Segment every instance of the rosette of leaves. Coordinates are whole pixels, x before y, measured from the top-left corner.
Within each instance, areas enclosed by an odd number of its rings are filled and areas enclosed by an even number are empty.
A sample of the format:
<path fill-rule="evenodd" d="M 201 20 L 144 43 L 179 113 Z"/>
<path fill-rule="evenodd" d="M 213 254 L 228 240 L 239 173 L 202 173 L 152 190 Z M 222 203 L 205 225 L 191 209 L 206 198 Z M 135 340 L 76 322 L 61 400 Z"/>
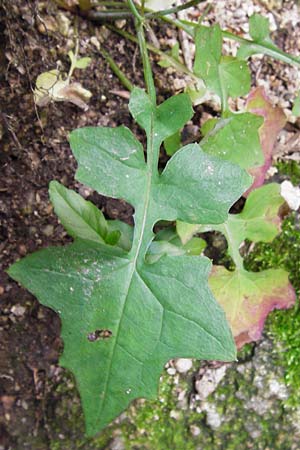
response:
<path fill-rule="evenodd" d="M 232 330 L 238 349 L 246 343 L 258 340 L 261 336 L 265 320 L 270 311 L 274 309 L 283 309 L 292 306 L 295 301 L 295 292 L 288 279 L 288 273 L 282 269 L 271 269 L 258 272 L 250 272 L 245 270 L 242 257 L 239 250 L 241 245 L 246 239 L 256 243 L 261 241 L 270 243 L 280 231 L 280 220 L 278 214 L 279 208 L 283 205 L 284 201 L 280 194 L 280 185 L 273 183 L 259 188 L 251 192 L 248 197 L 241 213 L 237 214 L 229 214 L 228 218 L 223 224 L 215 225 L 190 225 L 178 222 L 177 231 L 184 245 L 196 232 L 219 231 L 227 238 L 228 252 L 235 265 L 235 270 L 231 271 L 222 266 L 214 266 L 209 279 L 209 284 L 216 298 L 224 309 Z"/>
<path fill-rule="evenodd" d="M 62 219 L 63 224 L 74 239 L 71 245 L 43 249 L 15 263 L 9 270 L 9 274 L 35 295 L 41 303 L 55 310 L 61 317 L 64 349 L 60 364 L 74 372 L 82 401 L 88 435 L 92 435 L 108 424 L 136 397 L 152 398 L 156 396 L 160 373 L 167 360 L 177 357 L 193 357 L 201 359 L 234 360 L 236 355 L 234 341 L 223 311 L 214 298 L 208 286 L 208 280 L 211 264 L 208 258 L 183 254 L 171 254 L 166 250 L 147 261 L 145 257 L 154 236 L 153 227 L 159 220 L 170 221 L 180 220 L 192 223 L 224 223 L 230 207 L 250 185 L 250 176 L 239 166 L 204 153 L 197 144 L 185 146 L 171 158 L 161 174 L 158 170 L 159 149 L 163 141 L 183 127 L 192 116 L 193 112 L 188 96 L 184 94 L 173 97 L 156 107 L 143 90 L 136 88 L 132 92 L 129 107 L 134 118 L 147 134 L 147 163 L 141 145 L 128 128 L 84 128 L 73 131 L 70 136 L 72 150 L 78 162 L 77 179 L 103 195 L 124 199 L 134 207 L 134 228 L 132 240 L 122 240 L 127 231 L 111 223 L 105 223 L 95 208 L 65 191 L 56 183 L 52 184 L 50 191 L 55 210 Z M 63 213 L 68 210 L 68 219 Z"/>

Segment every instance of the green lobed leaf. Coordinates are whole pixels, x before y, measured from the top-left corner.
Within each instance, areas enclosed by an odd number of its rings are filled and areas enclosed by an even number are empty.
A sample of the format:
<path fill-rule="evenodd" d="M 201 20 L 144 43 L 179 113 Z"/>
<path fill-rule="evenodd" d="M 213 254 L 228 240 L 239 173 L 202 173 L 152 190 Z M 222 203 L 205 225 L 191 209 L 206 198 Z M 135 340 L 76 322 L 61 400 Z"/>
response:
<path fill-rule="evenodd" d="M 262 42 L 267 40 L 271 41 L 270 38 L 269 22 L 268 18 L 265 17 L 257 13 L 254 13 L 249 19 L 249 31 L 250 35 L 254 41 L 258 42 Z"/>
<path fill-rule="evenodd" d="M 219 76 L 221 88 L 225 92 L 227 96 L 234 98 L 245 95 L 249 92 L 251 85 L 251 76 L 250 71 L 246 62 L 231 56 L 222 56 L 219 67 Z"/>
<path fill-rule="evenodd" d="M 252 41 L 244 42 L 239 48 L 237 53 L 237 57 L 241 59 L 247 59 L 251 56 L 257 54 L 264 54 L 270 56 L 274 58 L 290 64 L 299 64 L 299 58 L 286 53 L 277 46 L 274 43 L 270 37 L 269 22 L 268 18 L 266 18 L 259 14 L 255 12 L 249 19 L 249 30 Z"/>
<path fill-rule="evenodd" d="M 229 56 L 222 56 L 222 32 L 219 25 L 215 25 L 209 28 L 201 25 L 196 28 L 195 39 L 195 43 L 196 47 L 195 52 L 194 73 L 203 79 L 209 89 L 218 95 L 223 100 L 229 97 L 235 98 L 247 94 L 250 89 L 251 83 L 251 75 L 248 67 L 245 61 Z"/>
<path fill-rule="evenodd" d="M 130 109 L 137 122 L 147 131 L 147 166 L 145 162 L 141 145 L 126 128 L 84 128 L 71 133 L 70 142 L 78 163 L 77 178 L 102 194 L 124 198 L 134 206 L 134 235 L 130 251 L 87 240 L 76 239 L 74 243 L 65 247 L 44 249 L 14 264 L 9 270 L 9 274 L 36 295 L 42 303 L 58 312 L 61 316 L 64 351 L 60 363 L 74 373 L 82 401 L 88 435 L 95 434 L 123 411 L 132 400 L 138 397 L 152 398 L 156 395 L 160 372 L 169 359 L 179 357 L 231 360 L 235 358 L 235 345 L 223 311 L 214 299 L 206 283 L 212 265 L 206 258 L 185 255 L 177 256 L 162 256 L 151 264 L 144 260 L 153 236 L 153 225 L 160 220 L 186 219 L 205 222 L 223 221 L 229 208 L 250 183 L 249 176 L 239 167 L 204 154 L 197 145 L 188 146 L 176 153 L 160 175 L 157 168 L 160 144 L 182 127 L 193 113 L 188 95 L 180 95 L 166 101 L 158 107 L 154 107 L 142 89 L 134 89 L 131 96 Z M 193 210 L 197 200 L 200 206 Z"/>
<path fill-rule="evenodd" d="M 213 129 L 209 130 L 209 124 L 204 125 L 205 137 L 201 142 L 201 148 L 207 153 L 230 161 L 239 165 L 245 169 L 262 165 L 264 161 L 263 155 L 260 143 L 258 130 L 263 123 L 263 119 L 256 115 L 248 113 L 235 114 L 228 118 L 224 119 L 220 119 L 216 122 L 212 123 Z"/>
<path fill-rule="evenodd" d="M 236 267 L 234 271 L 229 271 L 221 266 L 214 266 L 209 279 L 209 284 L 216 298 L 225 311 L 233 333 L 238 349 L 246 343 L 258 340 L 261 336 L 265 320 L 269 312 L 275 309 L 283 309 L 292 306 L 295 301 L 295 292 L 288 280 L 288 273 L 280 269 L 273 269 L 256 273 L 246 271 L 243 266 L 243 260 L 239 251 L 242 242 L 246 239 L 256 242 L 261 241 L 268 242 L 274 239 L 280 230 L 280 220 L 277 213 L 285 200 L 280 196 L 280 185 L 273 183 L 259 188 L 251 192 L 240 214 L 230 214 L 224 224 L 214 225 L 193 225 L 177 222 L 177 231 L 184 244 L 195 233 L 216 230 L 223 233 L 227 240 L 229 253 L 235 263 Z"/>
<path fill-rule="evenodd" d="M 251 192 L 248 197 L 241 214 L 231 215 L 228 218 L 233 222 L 244 222 L 241 228 L 240 235 L 240 243 L 246 239 L 256 242 L 262 241 L 265 242 L 271 242 L 280 231 L 280 219 L 278 215 L 280 207 L 284 204 L 284 200 L 280 194 L 280 185 L 275 183 L 270 183 L 259 188 Z"/>
<path fill-rule="evenodd" d="M 279 209 L 283 205 L 284 201 L 280 194 L 280 185 L 275 183 L 270 183 L 259 188 L 251 192 L 248 197 L 241 213 L 237 214 L 229 214 L 227 220 L 222 224 L 194 225 L 177 221 L 177 232 L 184 245 L 195 233 L 215 230 L 223 233 L 227 239 L 228 243 L 228 252 L 233 257 L 239 254 L 239 248 L 242 242 L 246 239 L 256 242 L 262 241 L 269 242 L 273 240 L 280 231 L 280 219 L 278 215 Z"/>

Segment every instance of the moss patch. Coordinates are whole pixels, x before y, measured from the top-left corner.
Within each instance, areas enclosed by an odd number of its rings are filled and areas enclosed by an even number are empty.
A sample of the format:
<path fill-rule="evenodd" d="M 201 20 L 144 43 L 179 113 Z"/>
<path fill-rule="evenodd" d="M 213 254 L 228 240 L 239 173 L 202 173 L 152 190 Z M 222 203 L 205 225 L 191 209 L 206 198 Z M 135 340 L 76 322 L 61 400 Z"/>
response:
<path fill-rule="evenodd" d="M 280 341 L 283 346 L 283 351 L 281 355 L 280 362 L 285 369 L 285 380 L 290 388 L 291 394 L 287 402 L 292 405 L 299 405 L 300 401 L 300 312 L 299 308 L 300 278 L 300 229 L 299 216 L 294 212 L 290 217 L 285 220 L 282 225 L 282 232 L 273 242 L 268 244 L 262 243 L 256 245 L 254 250 L 248 257 L 246 261 L 246 266 L 248 270 L 256 271 L 271 268 L 285 268 L 290 274 L 290 280 L 297 292 L 298 300 L 294 308 L 286 311 L 275 311 L 269 317 L 267 323 L 266 328 L 276 341 Z"/>
<path fill-rule="evenodd" d="M 276 166 L 280 174 L 289 178 L 291 182 L 295 185 L 299 183 L 300 181 L 300 165 L 295 161 L 289 161 L 287 162 L 277 162 Z"/>

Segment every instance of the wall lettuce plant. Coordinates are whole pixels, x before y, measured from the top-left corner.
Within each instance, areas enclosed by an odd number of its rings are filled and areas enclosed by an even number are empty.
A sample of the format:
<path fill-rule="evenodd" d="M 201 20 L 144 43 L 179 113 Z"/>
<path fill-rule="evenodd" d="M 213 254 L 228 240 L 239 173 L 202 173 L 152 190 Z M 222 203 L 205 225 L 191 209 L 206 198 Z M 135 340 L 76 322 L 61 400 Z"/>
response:
<path fill-rule="evenodd" d="M 123 198 L 133 205 L 135 226 L 132 247 L 128 252 L 116 245 L 115 230 L 107 230 L 100 214 L 93 205 L 84 203 L 56 183 L 51 185 L 51 196 L 56 213 L 62 215 L 61 208 L 71 208 L 63 224 L 75 240 L 73 244 L 63 247 L 45 249 L 31 255 L 14 264 L 9 270 L 10 275 L 37 296 L 41 303 L 57 311 L 61 318 L 64 350 L 60 363 L 75 374 L 85 414 L 88 434 L 94 434 L 116 417 L 136 397 L 152 398 L 156 395 L 159 376 L 164 365 L 170 358 L 179 357 L 230 360 L 235 359 L 235 346 L 223 312 L 214 299 L 208 287 L 207 280 L 211 265 L 207 258 L 195 256 L 163 256 L 152 264 L 144 262 L 149 243 L 153 240 L 153 225 L 160 220 L 173 221 L 177 219 L 194 223 L 222 223 L 226 219 L 229 208 L 249 186 L 251 179 L 242 169 L 231 163 L 205 154 L 196 143 L 184 147 L 173 156 L 161 174 L 157 168 L 160 144 L 184 125 L 193 114 L 189 97 L 184 94 L 173 97 L 156 107 L 144 91 L 137 88 L 132 92 L 129 107 L 132 115 L 147 134 L 147 163 L 145 163 L 142 146 L 127 128 L 85 128 L 73 131 L 70 137 L 71 146 L 78 163 L 77 179 L 104 195 Z M 64 203 L 61 195 L 57 195 L 58 190 L 63 191 Z"/>
<path fill-rule="evenodd" d="M 215 229 L 228 227 L 239 218 L 228 216 L 229 209 L 251 185 L 252 179 L 244 169 L 260 166 L 264 161 L 259 142 L 259 130 L 263 119 L 249 112 L 234 116 L 228 109 L 228 96 L 234 97 L 247 93 L 250 87 L 250 74 L 245 61 L 222 56 L 222 35 L 218 25 L 210 29 L 199 26 L 196 36 L 196 50 L 195 71 L 221 99 L 224 113 L 222 119 L 208 125 L 202 148 L 197 144 L 188 145 L 176 151 L 161 174 L 157 168 L 161 144 L 179 132 L 193 115 L 191 101 L 186 93 L 174 96 L 157 106 L 154 85 L 143 32 L 144 19 L 130 0 L 128 4 L 136 20 L 138 38 L 143 60 L 147 92 L 135 87 L 131 94 L 129 108 L 134 119 L 145 132 L 147 139 L 147 157 L 145 162 L 143 147 L 129 129 L 122 126 L 115 128 L 84 128 L 73 131 L 70 136 L 71 147 L 78 164 L 76 179 L 103 195 L 124 199 L 134 207 L 134 230 L 118 221 L 107 221 L 96 206 L 54 181 L 50 186 L 50 197 L 56 213 L 75 242 L 63 247 L 49 247 L 28 256 L 10 267 L 9 274 L 35 295 L 42 304 L 55 310 L 61 317 L 64 349 L 60 364 L 72 371 L 76 379 L 85 415 L 87 434 L 93 435 L 108 424 L 127 407 L 132 400 L 139 397 L 152 398 L 156 396 L 159 377 L 164 365 L 170 358 L 183 357 L 230 361 L 237 357 L 234 340 L 224 312 L 213 296 L 208 284 L 211 263 L 207 258 L 198 256 L 204 243 L 196 237 L 190 246 L 180 246 L 173 235 L 161 232 L 155 239 L 153 228 L 158 221 L 179 221 Z M 248 237 L 243 227 L 236 232 L 236 242 L 231 248 L 235 253 L 242 238 Z M 237 155 L 229 146 L 237 144 Z M 244 142 L 252 139 L 251 146 L 247 148 Z M 218 289 L 211 285 L 218 295 Z"/>

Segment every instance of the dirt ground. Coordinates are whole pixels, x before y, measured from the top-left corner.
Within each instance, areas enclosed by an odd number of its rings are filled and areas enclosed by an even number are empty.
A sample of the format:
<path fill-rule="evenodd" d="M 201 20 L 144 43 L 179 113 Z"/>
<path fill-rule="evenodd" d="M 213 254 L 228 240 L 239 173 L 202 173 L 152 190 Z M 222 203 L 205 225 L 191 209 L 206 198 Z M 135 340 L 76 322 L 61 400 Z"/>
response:
<path fill-rule="evenodd" d="M 94 44 L 98 41 L 114 57 L 133 84 L 143 86 L 140 60 L 135 44 L 126 41 L 106 28 L 98 27 L 83 19 L 78 18 L 79 54 L 93 58 L 91 65 L 84 70 L 75 72 L 74 78 L 93 93 L 88 110 L 84 111 L 75 105 L 67 102 L 52 103 L 43 108 L 38 108 L 33 101 L 33 91 L 38 74 L 59 66 L 67 73 L 69 66 L 67 53 L 75 44 L 73 14 L 57 8 L 54 2 L 44 1 L 17 0 L 13 2 L 2 0 L 0 23 L 0 162 L 1 166 L 0 189 L 0 260 L 1 264 L 0 283 L 1 314 L 0 318 L 1 398 L 0 450 L 16 450 L 27 448 L 43 450 L 52 448 L 51 441 L 59 435 L 75 436 L 82 431 L 72 428 L 68 410 L 58 417 L 57 410 L 62 408 L 66 391 L 59 386 L 73 386 L 73 381 L 58 365 L 58 358 L 62 348 L 59 318 L 54 312 L 40 305 L 36 299 L 10 279 L 4 270 L 17 259 L 42 247 L 64 244 L 70 240 L 54 214 L 48 196 L 48 183 L 54 179 L 77 191 L 100 207 L 107 218 L 117 218 L 132 224 L 132 208 L 123 201 L 105 198 L 86 188 L 74 180 L 75 162 L 70 150 L 67 138 L 70 131 L 81 126 L 94 125 L 116 126 L 124 123 L 140 135 L 128 113 L 126 92 Z M 155 75 L 160 101 L 174 92 L 174 84 L 180 88 L 180 77 L 155 65 Z M 197 125 L 202 114 L 210 114 L 211 107 L 198 106 L 193 124 Z M 278 34 L 279 43 L 288 51 L 293 44 L 286 42 L 287 31 Z M 288 124 L 286 129 L 290 136 L 298 132 L 299 123 Z M 187 131 L 187 139 L 197 138 L 198 129 L 192 126 Z M 289 76 L 281 64 L 279 76 L 285 85 Z M 270 70 L 270 65 L 255 62 L 254 69 L 259 66 L 260 73 Z M 164 25 L 159 31 L 159 36 L 166 35 L 173 38 L 176 33 L 168 31 Z M 299 44 L 296 26 L 290 39 Z M 80 405 L 73 388 L 74 403 Z M 285 107 L 290 108 L 288 97 Z M 154 33 L 159 28 L 154 24 Z M 117 94 L 111 91 L 122 91 Z"/>

